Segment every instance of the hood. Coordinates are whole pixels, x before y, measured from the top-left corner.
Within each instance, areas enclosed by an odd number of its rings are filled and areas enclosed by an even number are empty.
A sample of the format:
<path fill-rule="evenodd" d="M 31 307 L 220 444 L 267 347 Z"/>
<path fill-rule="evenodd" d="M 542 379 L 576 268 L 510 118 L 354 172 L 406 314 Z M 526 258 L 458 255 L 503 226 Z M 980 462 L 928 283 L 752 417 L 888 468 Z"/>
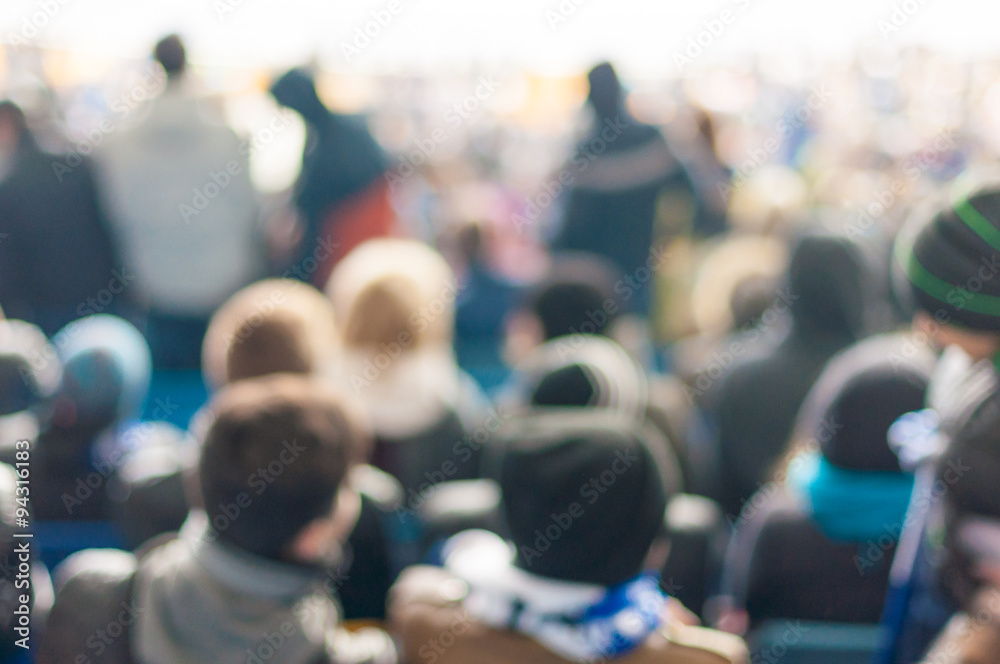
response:
<path fill-rule="evenodd" d="M 802 237 L 793 251 L 788 277 L 788 284 L 794 301 L 790 308 L 795 331 L 804 336 L 830 336 L 853 340 L 863 337 L 866 281 L 864 262 L 859 249 L 851 240 L 830 235 L 813 234 Z"/>
<path fill-rule="evenodd" d="M 180 538 L 153 551 L 142 563 L 136 580 L 135 606 L 141 607 L 135 629 L 132 648 L 139 660 L 149 664 L 244 664 L 249 661 L 269 661 L 279 649 L 284 664 L 309 664 L 325 653 L 325 637 L 337 626 L 338 616 L 335 604 L 320 592 L 316 572 L 265 560 L 219 544 L 202 513 L 194 513 L 182 529 Z"/>

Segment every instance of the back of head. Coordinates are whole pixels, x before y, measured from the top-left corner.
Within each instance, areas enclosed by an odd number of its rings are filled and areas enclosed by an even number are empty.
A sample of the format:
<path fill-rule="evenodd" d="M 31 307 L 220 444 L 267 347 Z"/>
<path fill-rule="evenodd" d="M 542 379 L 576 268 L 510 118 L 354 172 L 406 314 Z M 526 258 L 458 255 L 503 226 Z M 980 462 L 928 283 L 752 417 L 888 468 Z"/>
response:
<path fill-rule="evenodd" d="M 824 334 L 849 340 L 863 337 L 867 278 L 863 257 L 858 247 L 847 238 L 812 232 L 800 238 L 793 250 L 788 275 L 788 282 L 793 300 L 791 315 L 799 332 L 809 335 Z"/>
<path fill-rule="evenodd" d="M 328 109 L 324 106 L 317 93 L 313 77 L 303 68 L 293 68 L 272 83 L 270 90 L 272 95 L 278 103 L 296 111 L 306 120 L 316 124 L 329 115 Z"/>
<path fill-rule="evenodd" d="M 306 378 L 285 375 L 238 382 L 222 390 L 209 405 L 210 424 L 205 435 L 199 465 L 199 478 L 202 501 L 213 530 L 223 542 L 266 558 L 284 560 L 294 539 L 309 523 L 333 513 L 339 489 L 350 467 L 365 456 L 367 439 L 356 412 L 343 394 Z M 233 505 L 240 510 L 238 518 L 232 518 Z"/>
<path fill-rule="evenodd" d="M 152 364 L 148 345 L 139 331 L 125 320 L 111 315 L 101 314 L 86 317 L 67 325 L 53 338 L 63 364 L 62 382 L 53 398 L 52 423 L 57 427 L 91 433 L 100 431 L 120 421 L 138 417 L 144 404 L 151 380 Z"/>
<path fill-rule="evenodd" d="M 593 334 L 607 334 L 616 319 L 621 307 L 615 292 L 616 271 L 612 265 L 598 256 L 582 253 L 566 253 L 556 257 L 549 272 L 529 298 L 530 307 L 541 323 L 545 340 L 576 333 Z"/>
<path fill-rule="evenodd" d="M 918 306 L 942 323 L 953 323 L 970 330 L 1000 332 L 1000 280 L 996 279 L 1000 254 L 1000 184 L 990 184 L 975 189 L 967 195 L 958 196 L 950 203 L 934 210 L 930 215 L 918 214 L 908 223 L 897 239 L 895 255 L 907 278 L 906 287 Z"/>
<path fill-rule="evenodd" d="M 901 472 L 900 464 L 888 441 L 888 430 L 900 416 L 923 408 L 926 392 L 936 359 L 928 349 L 916 346 L 907 336 L 894 334 L 870 338 L 855 344 L 831 359 L 813 387 L 801 411 L 798 426 L 800 435 L 818 441 L 823 455 L 833 465 L 847 470 Z"/>
<path fill-rule="evenodd" d="M 0 319 L 0 416 L 7 415 L 31 409 L 38 405 L 55 391 L 60 380 L 60 364 L 55 350 L 48 342 L 43 332 L 33 325 L 22 321 Z"/>
<path fill-rule="evenodd" d="M 559 407 L 583 407 L 619 413 L 638 421 L 644 418 L 648 401 L 648 386 L 645 374 L 624 349 L 610 339 L 583 336 L 578 338 L 558 338 L 541 346 L 517 368 L 518 374 L 525 400 L 532 408 Z"/>
<path fill-rule="evenodd" d="M 277 373 L 316 373 L 329 360 L 336 346 L 336 331 L 332 306 L 326 296 L 307 284 L 289 279 L 267 279 L 248 286 L 231 297 L 213 316 L 205 336 L 202 352 L 203 369 L 208 382 L 217 388 L 234 381 Z"/>
<path fill-rule="evenodd" d="M 620 81 L 614 68 L 609 62 L 603 62 L 592 68 L 588 74 L 589 89 L 588 100 L 600 117 L 610 117 L 617 114 L 622 109 L 622 90 Z"/>
<path fill-rule="evenodd" d="M 364 242 L 352 251 L 337 265 L 326 287 L 343 330 L 344 348 L 366 351 L 385 343 L 398 343 L 402 349 L 418 349 L 428 346 L 446 347 L 451 345 L 457 285 L 452 270 L 434 249 L 418 241 L 401 239 L 377 239 Z"/>
<path fill-rule="evenodd" d="M 179 78 L 185 72 L 187 64 L 186 49 L 179 35 L 171 34 L 160 40 L 154 47 L 154 57 L 164 69 L 169 79 Z"/>
<path fill-rule="evenodd" d="M 667 498 L 661 471 L 645 438 L 625 419 L 610 413 L 592 412 L 575 414 L 551 413 L 522 419 L 508 429 L 500 441 L 494 475 L 501 488 L 503 516 L 517 551 L 515 565 L 527 571 L 550 579 L 614 586 L 639 574 L 653 541 L 662 534 Z"/>

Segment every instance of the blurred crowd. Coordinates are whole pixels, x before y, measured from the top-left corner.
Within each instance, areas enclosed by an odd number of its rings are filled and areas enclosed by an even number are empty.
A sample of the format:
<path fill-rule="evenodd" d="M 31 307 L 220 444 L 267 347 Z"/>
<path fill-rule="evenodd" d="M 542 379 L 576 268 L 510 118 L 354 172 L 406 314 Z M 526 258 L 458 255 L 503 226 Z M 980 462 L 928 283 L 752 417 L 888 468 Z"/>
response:
<path fill-rule="evenodd" d="M 1000 642 L 1000 182 L 994 170 L 1000 143 L 997 64 L 953 64 L 926 52 L 863 52 L 851 65 L 822 67 L 766 60 L 674 81 L 627 85 L 608 62 L 588 71 L 576 114 L 552 127 L 487 110 L 496 91 L 517 81 L 483 76 L 440 117 L 386 97 L 369 115 L 347 114 L 325 101 L 321 74 L 307 67 L 272 74 L 265 87 L 274 113 L 252 137 L 237 133 L 188 65 L 185 44 L 174 34 L 156 44 L 135 115 L 128 96 L 104 98 L 94 140 L 82 141 L 55 93 L 36 106 L 0 101 L 0 545 L 0 661 L 46 663 L 317 662 L 771 662 L 795 651 L 802 661 L 995 662 Z M 297 123 L 306 129 L 298 177 L 280 192 L 262 192 L 251 167 L 276 134 Z M 35 535 L 28 586 L 17 575 L 26 556 L 15 537 L 27 508 Z M 30 586 L 31 653 L 16 597 Z"/>

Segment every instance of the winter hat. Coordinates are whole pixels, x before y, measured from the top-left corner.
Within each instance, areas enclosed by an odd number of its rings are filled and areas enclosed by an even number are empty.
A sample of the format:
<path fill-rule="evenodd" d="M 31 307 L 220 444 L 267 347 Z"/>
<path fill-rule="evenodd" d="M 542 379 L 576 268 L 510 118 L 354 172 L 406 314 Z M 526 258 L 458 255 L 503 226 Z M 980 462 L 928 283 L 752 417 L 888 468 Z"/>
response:
<path fill-rule="evenodd" d="M 917 215 L 901 233 L 896 243 L 896 257 L 907 278 L 909 288 L 918 306 L 942 322 L 956 324 L 973 330 L 1000 331 L 1000 279 L 996 278 L 1000 263 L 1000 185 L 995 184 L 976 189 L 971 195 L 958 197 L 957 202 L 941 209 L 931 216 Z"/>
<path fill-rule="evenodd" d="M 528 572 L 551 579 L 614 586 L 639 574 L 653 540 L 662 533 L 667 497 L 659 467 L 645 437 L 627 420 L 607 412 L 548 413 L 528 417 L 512 425 L 499 440 L 499 454 L 492 473 L 501 487 L 502 510 L 510 536 L 517 550 L 515 564 Z"/>
<path fill-rule="evenodd" d="M 902 414 L 923 409 L 927 387 L 934 364 L 934 356 L 928 349 L 914 345 L 905 335 L 884 335 L 859 342 L 836 356 L 829 362 L 808 396 L 799 423 L 800 431 L 818 442 L 823 456 L 833 465 L 847 470 L 901 472 L 898 459 L 889 446 L 887 436 L 890 427 Z"/>
<path fill-rule="evenodd" d="M 623 348 L 610 339 L 580 335 L 554 339 L 536 349 L 518 369 L 518 377 L 522 384 L 524 399 L 534 407 L 570 406 L 602 409 L 623 413 L 636 418 L 644 418 L 648 397 L 647 378 Z"/>
<path fill-rule="evenodd" d="M 84 427 L 91 430 L 99 430 L 122 420 L 140 417 L 151 379 L 151 357 L 147 343 L 139 331 L 125 320 L 115 316 L 102 314 L 85 317 L 66 326 L 53 338 L 63 364 L 62 381 L 53 398 L 53 423 L 62 428 Z"/>

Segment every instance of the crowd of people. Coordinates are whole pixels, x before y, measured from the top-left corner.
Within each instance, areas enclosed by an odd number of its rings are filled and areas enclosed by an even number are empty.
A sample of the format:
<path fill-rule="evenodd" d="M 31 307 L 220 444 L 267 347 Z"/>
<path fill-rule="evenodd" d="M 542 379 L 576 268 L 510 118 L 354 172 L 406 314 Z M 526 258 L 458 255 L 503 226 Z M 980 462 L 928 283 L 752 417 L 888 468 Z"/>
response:
<path fill-rule="evenodd" d="M 587 129 L 557 171 L 535 184 L 539 193 L 499 222 L 482 188 L 468 208 L 478 214 L 416 233 L 391 157 L 362 118 L 330 110 L 306 67 L 275 74 L 268 94 L 308 129 L 300 174 L 280 213 L 265 209 L 250 177 L 250 147 L 196 91 L 182 40 L 169 35 L 153 49 L 163 87 L 140 122 L 75 161 L 45 151 L 33 133 L 31 112 L 0 101 L 0 308 L 0 661 L 52 663 L 297 663 L 771 662 L 828 628 L 845 629 L 826 655 L 887 664 L 995 662 L 1000 642 L 1000 184 L 988 170 L 990 147 L 935 128 L 953 100 L 929 102 L 905 75 L 893 89 L 885 63 L 865 64 L 873 106 L 864 126 L 840 133 L 845 80 L 772 95 L 788 105 L 757 110 L 756 126 L 736 133 L 734 117 L 709 105 L 676 107 L 668 126 L 658 126 L 606 62 L 588 72 Z M 150 398 L 158 379 L 192 374 L 209 398 L 180 423 L 170 398 Z M 428 164 L 422 175 L 452 217 L 462 209 L 443 169 Z M 17 533 L 27 512 L 36 531 L 28 584 Z M 274 219 L 293 229 L 277 241 Z M 20 605 L 30 605 L 29 640 Z"/>

